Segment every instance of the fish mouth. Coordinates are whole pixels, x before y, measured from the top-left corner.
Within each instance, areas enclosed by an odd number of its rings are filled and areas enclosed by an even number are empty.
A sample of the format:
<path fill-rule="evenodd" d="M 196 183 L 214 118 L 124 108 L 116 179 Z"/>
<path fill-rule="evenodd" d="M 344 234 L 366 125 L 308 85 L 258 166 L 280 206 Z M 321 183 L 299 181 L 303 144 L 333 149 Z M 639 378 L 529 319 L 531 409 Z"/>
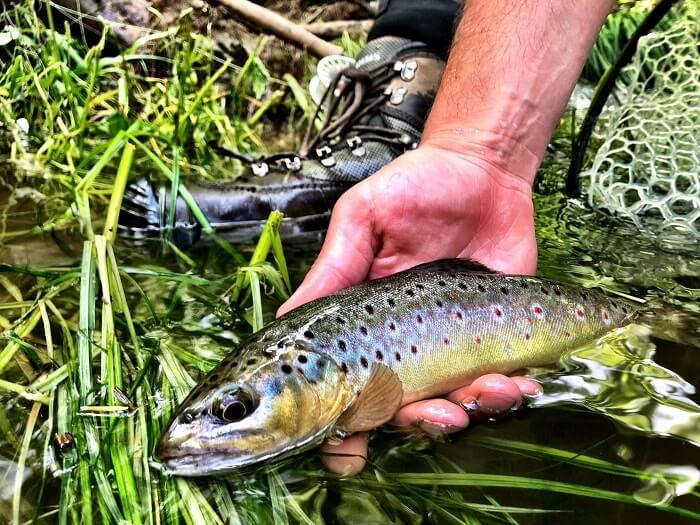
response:
<path fill-rule="evenodd" d="M 158 454 L 160 459 L 159 466 L 160 470 L 165 474 L 173 476 L 192 477 L 205 476 L 209 476 L 229 473 L 233 471 L 247 466 L 257 461 L 257 457 L 249 457 L 243 460 L 232 459 L 230 455 L 219 452 L 205 452 L 201 454 L 195 455 L 190 453 L 180 454 L 173 454 L 168 457 Z"/>

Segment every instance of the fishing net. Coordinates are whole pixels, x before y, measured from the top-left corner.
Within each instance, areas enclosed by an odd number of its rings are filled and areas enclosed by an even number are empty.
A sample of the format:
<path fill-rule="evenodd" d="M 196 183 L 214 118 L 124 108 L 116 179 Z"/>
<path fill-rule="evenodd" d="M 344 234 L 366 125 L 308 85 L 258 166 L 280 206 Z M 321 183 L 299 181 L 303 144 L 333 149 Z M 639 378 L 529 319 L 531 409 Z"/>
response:
<path fill-rule="evenodd" d="M 589 205 L 632 220 L 639 228 L 656 232 L 681 231 L 700 239 L 700 49 L 700 10 L 696 1 L 686 1 L 679 9 L 669 15 L 675 18 L 669 29 L 651 33 L 641 39 L 635 57 L 619 76 L 615 94 L 616 101 L 608 106 L 599 119 L 597 134 L 602 143 L 596 153 L 589 168 L 581 174 Z"/>

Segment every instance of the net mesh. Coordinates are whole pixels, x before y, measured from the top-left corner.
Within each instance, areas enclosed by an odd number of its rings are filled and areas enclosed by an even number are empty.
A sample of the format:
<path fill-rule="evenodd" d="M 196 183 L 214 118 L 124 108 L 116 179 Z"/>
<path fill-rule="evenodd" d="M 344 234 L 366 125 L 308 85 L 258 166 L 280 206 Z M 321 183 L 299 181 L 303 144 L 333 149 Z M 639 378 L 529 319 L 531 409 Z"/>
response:
<path fill-rule="evenodd" d="M 616 87 L 617 102 L 608 106 L 599 119 L 597 132 L 602 144 L 597 151 L 590 167 L 581 175 L 590 206 L 631 219 L 639 228 L 661 233 L 665 231 L 684 232 L 700 239 L 700 48 L 700 10 L 697 2 L 687 1 L 672 15 L 676 19 L 668 30 L 653 32 L 641 39 L 635 57 L 623 71 Z"/>

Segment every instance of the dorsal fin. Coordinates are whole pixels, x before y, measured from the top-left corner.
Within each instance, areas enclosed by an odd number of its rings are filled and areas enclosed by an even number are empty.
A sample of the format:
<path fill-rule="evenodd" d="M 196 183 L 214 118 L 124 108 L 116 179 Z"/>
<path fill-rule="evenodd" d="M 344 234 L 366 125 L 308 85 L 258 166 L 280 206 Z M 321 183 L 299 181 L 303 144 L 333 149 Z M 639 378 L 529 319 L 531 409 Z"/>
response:
<path fill-rule="evenodd" d="M 475 272 L 488 273 L 499 273 L 474 260 L 468 259 L 441 259 L 418 265 L 410 269 L 412 271 L 417 271 L 426 270 L 437 271 L 441 270 L 450 271 Z"/>
<path fill-rule="evenodd" d="M 395 414 L 401 405 L 403 394 L 403 389 L 400 379 L 388 366 L 380 363 L 373 363 L 371 374 L 365 386 L 352 404 L 339 419 L 336 425 L 338 429 L 348 433 L 371 430 L 389 421 Z"/>

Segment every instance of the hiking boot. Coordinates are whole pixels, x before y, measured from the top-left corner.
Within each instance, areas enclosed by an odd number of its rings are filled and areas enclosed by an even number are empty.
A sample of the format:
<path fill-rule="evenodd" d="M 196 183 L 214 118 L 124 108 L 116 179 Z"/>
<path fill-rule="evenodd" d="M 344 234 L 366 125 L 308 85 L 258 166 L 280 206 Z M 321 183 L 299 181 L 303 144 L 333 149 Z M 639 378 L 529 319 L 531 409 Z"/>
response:
<path fill-rule="evenodd" d="M 259 235 L 270 212 L 277 209 L 284 213 L 281 229 L 282 238 L 315 238 L 325 232 L 334 203 L 348 188 L 374 173 L 406 151 L 417 147 L 425 121 L 439 84 L 445 63 L 422 43 L 395 37 L 383 37 L 368 42 L 354 65 L 343 70 L 334 77 L 323 98 L 324 115 L 320 131 L 313 135 L 315 117 L 310 123 L 302 148 L 297 153 L 281 153 L 257 159 L 219 149 L 249 165 L 248 173 L 236 179 L 217 182 L 187 182 L 186 187 L 218 236 L 234 241 L 248 240 Z M 120 237 L 138 239 L 163 236 L 168 229 L 170 190 L 166 185 L 157 185 L 144 178 L 127 186 L 119 220 Z M 202 228 L 180 196 L 177 200 L 172 237 L 177 246 L 188 248 L 201 238 Z"/>

